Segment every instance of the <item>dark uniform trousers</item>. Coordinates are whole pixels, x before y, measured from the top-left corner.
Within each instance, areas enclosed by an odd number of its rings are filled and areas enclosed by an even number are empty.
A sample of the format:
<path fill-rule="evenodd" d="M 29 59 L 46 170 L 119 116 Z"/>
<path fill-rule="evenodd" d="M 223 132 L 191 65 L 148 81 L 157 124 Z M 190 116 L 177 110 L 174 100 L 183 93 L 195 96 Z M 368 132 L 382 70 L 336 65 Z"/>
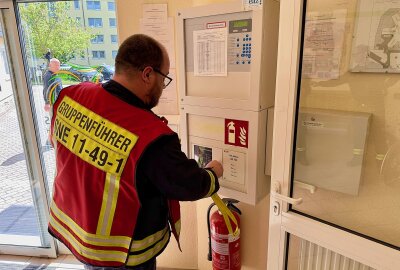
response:
<path fill-rule="evenodd" d="M 119 268 L 109 267 L 101 267 L 91 266 L 85 265 L 85 269 L 88 270 L 156 270 L 156 260 L 155 258 L 139 266 L 129 268 L 123 267 Z"/>

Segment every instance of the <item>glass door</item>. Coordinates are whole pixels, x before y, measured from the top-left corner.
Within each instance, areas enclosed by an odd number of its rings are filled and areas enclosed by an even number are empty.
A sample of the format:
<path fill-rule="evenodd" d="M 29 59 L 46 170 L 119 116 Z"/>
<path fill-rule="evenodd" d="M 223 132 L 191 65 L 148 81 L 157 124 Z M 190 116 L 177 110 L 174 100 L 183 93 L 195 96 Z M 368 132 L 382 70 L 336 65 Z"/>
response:
<path fill-rule="evenodd" d="M 273 146 L 270 223 L 268 257 L 268 269 L 302 269 L 306 270 L 351 269 L 398 269 L 400 264 L 400 159 L 400 79 L 400 41 L 398 34 L 400 27 L 400 0 L 362 0 L 281 0 L 280 29 Z"/>
<path fill-rule="evenodd" d="M 41 165 L 41 155 L 39 151 L 34 119 L 32 115 L 32 108 L 21 52 L 20 43 L 12 1 L 0 1 L 0 143 L 1 147 L 0 154 L 0 253 L 30 256 L 37 256 L 56 257 L 54 241 L 47 232 L 48 201 L 46 196 L 48 189 L 43 177 Z"/>
<path fill-rule="evenodd" d="M 15 5 L 16 16 L 18 20 L 12 22 L 18 26 L 19 41 L 21 45 L 19 55 L 22 51 L 23 65 L 27 83 L 24 92 L 29 103 L 29 113 L 32 118 L 34 134 L 30 135 L 35 138 L 35 147 L 40 173 L 49 199 L 52 195 L 55 170 L 55 155 L 54 150 L 48 138 L 50 125 L 50 105 L 55 102 L 60 91 L 64 88 L 82 81 L 90 81 L 96 83 L 101 83 L 110 80 L 114 74 L 114 62 L 118 46 L 117 24 L 114 0 L 86 1 L 82 0 L 46 1 L 39 0 L 35 1 L 16 0 L 12 1 Z M 56 241 L 58 249 L 61 253 L 69 252 L 65 246 Z"/>
<path fill-rule="evenodd" d="M 43 256 L 52 257 L 56 255 L 54 240 L 47 232 L 48 201 L 51 196 L 55 170 L 55 160 L 54 151 L 48 139 L 50 120 L 50 104 L 54 102 L 62 88 L 82 81 L 103 82 L 111 79 L 114 74 L 114 62 L 118 46 L 117 24 L 114 0 L 88 1 L 79 0 L 71 1 L 50 1 L 0 0 L 0 146 L 0 238 L 0 253 L 34 256 Z M 57 245 L 59 250 L 66 252 L 64 245 Z"/>

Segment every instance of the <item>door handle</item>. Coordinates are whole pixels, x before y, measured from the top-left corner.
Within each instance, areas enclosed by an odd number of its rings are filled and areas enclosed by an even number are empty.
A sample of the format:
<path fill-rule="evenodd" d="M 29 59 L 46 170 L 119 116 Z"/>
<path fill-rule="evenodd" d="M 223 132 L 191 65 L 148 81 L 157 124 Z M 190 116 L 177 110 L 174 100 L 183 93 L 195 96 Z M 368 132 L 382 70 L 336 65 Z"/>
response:
<path fill-rule="evenodd" d="M 273 181 L 271 188 L 271 195 L 275 198 L 279 200 L 281 200 L 293 205 L 298 205 L 302 203 L 303 199 L 301 198 L 293 198 L 280 194 L 280 183 L 277 181 Z"/>

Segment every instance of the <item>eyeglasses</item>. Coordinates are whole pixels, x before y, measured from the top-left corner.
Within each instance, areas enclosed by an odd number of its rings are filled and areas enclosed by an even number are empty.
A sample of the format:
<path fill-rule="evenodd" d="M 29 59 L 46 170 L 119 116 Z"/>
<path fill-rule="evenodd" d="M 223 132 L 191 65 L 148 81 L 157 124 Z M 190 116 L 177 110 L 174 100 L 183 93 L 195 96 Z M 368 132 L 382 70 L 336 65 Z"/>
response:
<path fill-rule="evenodd" d="M 163 80 L 164 85 L 164 89 L 171 83 L 173 79 L 168 76 L 164 74 L 159 70 L 155 68 L 153 68 L 154 71 L 159 74 L 163 76 L 164 78 L 164 82 Z"/>

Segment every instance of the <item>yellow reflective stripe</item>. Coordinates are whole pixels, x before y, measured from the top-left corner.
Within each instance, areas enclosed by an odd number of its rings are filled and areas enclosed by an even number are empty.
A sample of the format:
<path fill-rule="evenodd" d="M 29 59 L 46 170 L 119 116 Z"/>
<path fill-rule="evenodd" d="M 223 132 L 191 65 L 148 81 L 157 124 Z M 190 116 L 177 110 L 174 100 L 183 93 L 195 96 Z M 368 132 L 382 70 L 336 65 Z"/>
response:
<path fill-rule="evenodd" d="M 181 219 L 179 219 L 179 220 L 175 222 L 174 227 L 175 225 L 175 229 L 179 237 L 180 233 L 181 227 Z"/>
<path fill-rule="evenodd" d="M 120 180 L 120 177 L 112 174 L 106 173 L 106 179 L 103 193 L 103 197 L 101 209 L 97 227 L 96 234 L 105 235 L 110 235 L 112 224 L 114 217 L 116 205 L 118 197 Z"/>
<path fill-rule="evenodd" d="M 130 250 L 132 252 L 136 252 L 145 249 L 161 240 L 163 236 L 164 236 L 168 229 L 168 227 L 165 228 L 149 236 L 142 240 L 136 240 L 132 241 L 132 244 Z"/>
<path fill-rule="evenodd" d="M 54 202 L 52 202 L 51 207 L 52 212 L 49 218 L 52 218 L 52 213 L 60 220 L 76 235 L 84 242 L 90 244 L 100 246 L 111 246 L 122 247 L 128 249 L 131 241 L 131 237 L 121 236 L 107 236 L 92 234 L 85 231 L 68 216 L 64 213 L 56 206 Z"/>
<path fill-rule="evenodd" d="M 128 260 L 126 265 L 131 266 L 135 266 L 143 263 L 154 257 L 161 250 L 165 247 L 168 241 L 169 237 L 169 230 L 168 230 L 163 239 L 159 242 L 152 248 L 141 254 L 135 255 L 129 255 Z"/>
<path fill-rule="evenodd" d="M 214 192 L 215 188 L 215 177 L 213 173 L 209 170 L 206 170 L 210 176 L 210 181 L 211 181 L 210 185 L 210 189 L 206 196 L 204 197 L 208 197 L 212 195 L 211 194 Z"/>
<path fill-rule="evenodd" d="M 80 255 L 90 259 L 101 261 L 117 261 L 123 263 L 126 261 L 127 253 L 121 251 L 109 250 L 98 250 L 86 247 L 83 245 L 67 230 L 55 219 L 50 219 L 50 223 L 52 227 L 66 239 Z"/>

